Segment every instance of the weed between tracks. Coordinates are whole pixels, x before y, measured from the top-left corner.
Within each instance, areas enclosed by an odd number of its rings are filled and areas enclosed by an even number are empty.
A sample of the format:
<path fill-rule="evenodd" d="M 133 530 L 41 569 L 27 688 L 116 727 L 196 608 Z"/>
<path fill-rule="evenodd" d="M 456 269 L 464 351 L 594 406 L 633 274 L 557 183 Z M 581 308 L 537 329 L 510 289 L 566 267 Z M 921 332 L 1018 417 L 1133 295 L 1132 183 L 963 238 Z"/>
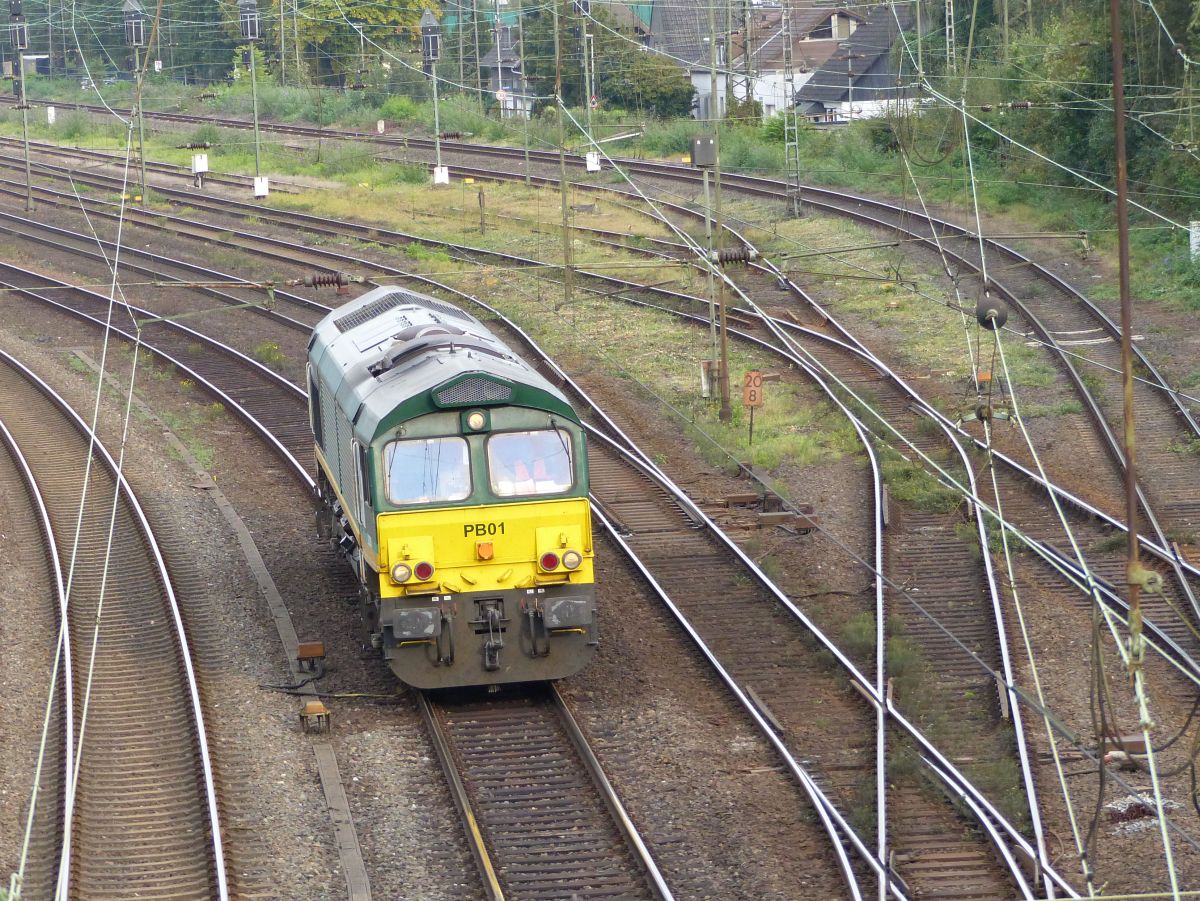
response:
<path fill-rule="evenodd" d="M 188 406 L 185 413 L 178 413 L 168 410 L 159 410 L 157 414 L 162 420 L 180 439 L 191 454 L 207 469 L 212 469 L 216 451 L 202 438 L 225 413 L 225 406 L 217 401 L 208 404 L 193 403 Z M 132 361 L 132 351 L 122 343 L 110 347 L 108 372 L 104 382 L 106 393 L 123 407 L 128 383 L 127 371 Z M 138 368 L 139 378 L 163 382 L 176 380 L 178 376 L 174 367 L 168 364 L 159 366 L 157 359 L 148 351 L 143 350 L 139 352 Z M 94 386 L 98 380 L 98 374 L 92 366 L 71 352 L 66 359 L 70 369 L 82 375 Z M 195 387 L 189 379 L 181 379 L 179 383 L 180 390 L 186 397 Z M 134 406 L 133 415 L 143 422 L 151 421 Z"/>

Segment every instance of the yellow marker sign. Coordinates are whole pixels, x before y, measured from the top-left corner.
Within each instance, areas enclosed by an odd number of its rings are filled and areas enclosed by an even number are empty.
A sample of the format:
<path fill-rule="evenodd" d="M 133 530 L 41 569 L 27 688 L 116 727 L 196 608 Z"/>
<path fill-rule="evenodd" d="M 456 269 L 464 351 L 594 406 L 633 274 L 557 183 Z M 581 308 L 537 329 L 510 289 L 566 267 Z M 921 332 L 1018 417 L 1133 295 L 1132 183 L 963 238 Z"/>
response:
<path fill-rule="evenodd" d="M 475 183 L 475 179 L 470 177 L 468 177 L 463 179 L 463 183 L 466 184 L 473 184 Z"/>

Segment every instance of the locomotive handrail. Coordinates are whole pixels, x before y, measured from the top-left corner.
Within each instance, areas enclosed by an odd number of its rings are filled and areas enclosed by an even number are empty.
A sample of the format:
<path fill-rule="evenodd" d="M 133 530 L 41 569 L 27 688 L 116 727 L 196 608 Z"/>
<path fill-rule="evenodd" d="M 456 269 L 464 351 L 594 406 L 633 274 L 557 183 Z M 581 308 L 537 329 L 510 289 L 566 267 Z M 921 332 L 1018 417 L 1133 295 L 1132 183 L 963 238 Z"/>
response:
<path fill-rule="evenodd" d="M 157 540 L 141 506 L 123 472 L 99 438 L 73 408 L 42 379 L 6 352 L 0 350 L 0 359 L 19 372 L 42 392 L 90 441 L 95 452 L 100 456 L 132 511 L 152 556 L 169 608 L 182 663 L 184 667 L 190 703 L 195 723 L 197 746 L 202 768 L 202 778 L 206 800 L 218 899 L 228 901 L 228 889 L 215 779 L 200 695 L 189 643 L 171 578 Z M 68 791 L 63 819 L 68 821 L 73 811 L 73 795 Z M 66 863 L 65 859 L 60 864 L 60 872 Z"/>

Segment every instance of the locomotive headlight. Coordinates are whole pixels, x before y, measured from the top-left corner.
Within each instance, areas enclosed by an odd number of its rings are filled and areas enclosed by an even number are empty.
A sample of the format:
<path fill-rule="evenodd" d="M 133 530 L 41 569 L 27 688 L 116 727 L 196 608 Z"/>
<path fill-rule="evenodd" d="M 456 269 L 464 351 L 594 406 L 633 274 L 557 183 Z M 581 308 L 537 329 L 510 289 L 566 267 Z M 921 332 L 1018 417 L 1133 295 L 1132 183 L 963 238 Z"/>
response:
<path fill-rule="evenodd" d="M 486 418 L 483 412 L 479 411 L 473 411 L 467 417 L 466 422 L 469 429 L 476 431 L 483 429 L 486 423 Z"/>
<path fill-rule="evenodd" d="M 563 553 L 561 560 L 563 566 L 568 570 L 576 570 L 581 564 L 583 559 L 581 554 L 577 551 L 573 550 L 568 550 Z"/>
<path fill-rule="evenodd" d="M 403 563 L 396 563 L 391 569 L 390 574 L 393 581 L 397 583 L 405 583 L 412 575 L 412 571 L 410 567 Z"/>

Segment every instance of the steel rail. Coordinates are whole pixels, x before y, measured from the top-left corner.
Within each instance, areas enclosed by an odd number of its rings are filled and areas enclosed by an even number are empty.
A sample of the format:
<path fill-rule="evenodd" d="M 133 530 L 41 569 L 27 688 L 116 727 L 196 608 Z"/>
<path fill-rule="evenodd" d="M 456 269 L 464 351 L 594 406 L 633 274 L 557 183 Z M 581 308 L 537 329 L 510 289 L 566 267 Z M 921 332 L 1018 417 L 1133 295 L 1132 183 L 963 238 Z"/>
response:
<path fill-rule="evenodd" d="M 417 691 L 415 694 L 418 706 L 445 776 L 452 800 L 464 824 L 467 843 L 482 878 L 484 892 L 489 901 L 503 901 L 505 896 L 464 783 L 454 762 L 450 742 L 432 709 L 432 705 L 425 691 Z"/>
<path fill-rule="evenodd" d="M 369 226 L 244 202 L 224 199 L 208 201 L 188 192 L 157 186 L 155 190 L 167 197 L 178 197 L 181 203 L 220 214 L 236 210 L 246 217 L 335 237 L 352 237 L 375 242 L 387 238 L 402 244 L 415 244 L 435 248 L 450 247 L 459 252 L 536 269 L 552 266 L 540 260 L 465 244 L 453 244 L 379 226 Z M 143 224 L 142 220 L 160 220 L 158 227 L 183 235 L 179 230 L 163 223 L 177 223 L 182 227 L 237 237 L 247 241 L 278 248 L 280 253 L 271 253 L 254 248 L 246 249 L 283 262 L 295 263 L 295 245 L 285 240 L 242 230 L 230 229 L 175 215 L 124 207 L 116 202 L 89 197 L 77 198 L 72 194 L 39 186 L 34 190 L 39 196 L 73 209 L 82 201 L 99 215 L 114 219 L 124 218 Z M 304 246 L 304 254 L 331 261 L 328 272 L 340 271 L 337 264 L 351 263 L 369 270 L 397 271 L 371 260 L 314 246 Z M 646 293 L 671 296 L 675 293 L 661 286 L 641 285 L 600 272 L 579 267 L 578 274 L 600 282 Z M 116 186 L 121 180 L 93 172 L 85 178 L 74 174 L 75 180 L 87 183 Z M 0 192 L 12 194 L 19 188 L 23 197 L 23 184 L 0 178 Z M 40 168 L 67 173 L 67 168 L 38 164 Z M 637 248 L 626 247 L 625 251 L 636 254 L 646 252 Z M 464 262 L 480 262 L 476 260 L 460 260 Z M 301 297 L 300 302 L 312 303 Z"/>
<path fill-rule="evenodd" d="M 1177 552 L 1168 553 L 1152 543 L 1149 538 L 1141 536 L 1143 543 L 1169 564 L 1200 576 L 1200 572 L 1197 571 L 1179 556 Z M 864 346 L 859 342 L 833 317 L 821 308 L 814 305 L 814 309 L 822 316 L 825 321 L 836 328 L 858 347 L 867 352 Z M 440 285 L 435 281 L 398 270 L 392 270 L 398 274 L 403 274 L 410 278 L 414 278 L 434 286 L 441 287 L 465 298 L 470 298 L 465 293 Z M 921 404 L 925 407 L 929 406 L 909 386 L 901 381 L 889 371 L 890 376 Z M 328 308 L 306 299 L 287 295 L 288 297 L 311 308 L 314 307 L 321 310 L 327 310 Z M 1026 475 L 1041 484 L 1040 478 L 1030 473 L 997 451 L 997 456 L 1006 462 L 1021 469 Z M 805 293 L 789 279 L 785 279 L 790 288 L 799 296 L 807 302 L 812 303 Z M 633 288 L 642 287 L 624 280 L 614 278 L 610 276 L 599 276 L 607 280 Z M 944 426 L 948 421 L 935 408 L 928 408 L 928 412 Z M 672 296 L 680 297 L 686 300 L 695 300 L 687 295 L 683 295 L 663 289 L 659 289 L 660 293 Z M 794 324 L 778 320 L 774 320 L 778 325 L 787 328 L 796 328 Z M 979 444 L 979 440 L 958 428 L 960 434 Z M 1069 498 L 1074 498 L 1055 486 L 1054 490 L 1062 497 Z M 1099 514 L 1106 519 L 1123 528 L 1118 522 L 1105 514 Z M 1186 654 L 1177 648 L 1174 648 L 1177 654 L 1186 658 Z M 694 215 L 693 211 L 680 207 L 679 210 Z M 205 272 L 220 275 L 210 270 L 204 270 Z M 258 236 L 253 236 L 252 239 L 261 240 Z M 166 259 L 155 255 L 150 255 L 155 258 Z M 878 365 L 883 366 L 882 362 L 878 360 Z M 1167 643 L 1171 644 L 1170 639 L 1166 639 Z M 636 303 L 636 301 L 628 300 L 628 302 Z M 780 278 L 784 278 L 780 272 Z"/>
<path fill-rule="evenodd" d="M 454 292 L 460 294 L 462 293 L 459 292 Z M 301 393 L 302 395 L 302 392 Z"/>
<path fill-rule="evenodd" d="M 46 554 L 52 571 L 60 625 L 53 671 L 57 672 L 61 654 L 62 665 L 60 694 L 64 705 L 60 715 L 62 722 L 63 763 L 62 784 L 64 790 L 72 781 L 74 738 L 74 705 L 73 662 L 68 622 L 67 597 L 61 557 L 53 525 L 38 482 L 18 442 L 4 422 L 0 419 L 0 437 L 16 465 L 37 515 L 38 526 L 43 535 Z M 70 822 L 63 821 L 58 861 L 51 869 L 70 873 L 73 833 Z M 18 872 L 13 874 L 9 892 L 14 901 L 20 897 L 26 855 L 23 848 Z M 46 747 L 54 690 L 49 692 L 41 742 L 42 748 Z M 32 796 L 28 809 L 25 842 L 29 842 L 37 806 Z M 41 759 L 40 755 L 32 791 L 35 796 L 40 786 Z"/>
<path fill-rule="evenodd" d="M 924 415 L 942 427 L 956 430 L 956 426 L 929 404 L 900 377 L 886 367 L 885 363 L 857 346 L 849 344 L 836 337 L 776 318 L 776 324 L 816 342 L 826 344 L 840 352 L 856 357 L 906 392 Z M 1183 675 L 1200 687 L 1200 661 L 1193 657 L 1151 619 L 1144 617 L 1143 623 L 1150 647 L 1178 668 Z M 1097 518 L 1113 528 L 1124 528 L 1123 524 L 1052 483 L 1047 484 L 1040 476 L 994 450 L 993 457 L 1011 469 L 1016 476 L 1032 483 L 1040 490 L 1053 491 L 1062 502 L 1080 516 Z M 807 361 L 751 333 L 731 328 L 731 336 L 775 354 L 796 365 L 806 367 L 810 365 Z M 1123 623 L 1127 622 L 1128 604 L 1108 583 L 1097 579 L 1102 598 Z M 1018 533 L 1029 547 L 1054 568 L 1062 553 L 1050 545 L 1032 538 L 1025 538 Z M 706 328 L 708 320 L 702 316 L 634 300 L 625 300 L 630 304 L 660 310 Z M 1172 554 L 1142 536 L 1143 550 L 1169 564 Z M 982 441 L 957 428 L 958 436 L 974 441 L 981 450 L 986 448 Z M 974 492 L 966 499 L 980 511 L 984 501 Z M 1200 578 L 1200 570 L 1181 560 L 1184 569 Z M 1006 692 L 1021 694 L 1011 679 L 1006 686 Z M 1086 591 L 1086 579 L 1081 575 L 1077 584 Z"/>
<path fill-rule="evenodd" d="M 475 298 L 470 299 L 502 320 L 533 350 L 552 367 L 555 372 L 603 421 L 607 430 L 635 455 L 640 464 L 654 473 L 654 479 L 677 500 L 693 519 L 710 530 L 752 570 L 756 577 L 774 594 L 781 604 L 821 641 L 848 670 L 853 681 L 866 685 L 865 678 L 841 652 L 741 550 L 637 445 L 590 397 L 567 373 L 557 366 L 532 338 L 493 307 Z M 1066 892 L 1075 892 L 1047 862 L 1041 863 L 1039 855 L 997 809 L 913 726 L 901 717 L 907 731 L 931 754 L 930 767 L 955 794 L 963 794 L 971 799 L 970 805 L 1028 897 L 1032 897 L 1023 875 L 992 821 L 1000 822 L 1011 839 Z M 796 361 L 848 417 L 858 430 L 862 425 L 811 366 L 799 356 Z M 884 705 L 880 700 L 888 697 L 885 690 L 871 692 L 877 709 L 893 714 L 898 713 L 891 705 L 890 697 Z M 876 472 L 875 511 L 876 523 L 882 523 L 880 505 L 882 494 L 877 467 Z M 876 574 L 883 572 L 882 560 L 877 560 Z M 870 442 L 861 436 L 868 447 Z"/>
<path fill-rule="evenodd" d="M 315 489 L 315 480 L 271 432 L 256 419 L 235 399 L 176 357 L 142 340 L 141 347 L 174 366 L 216 397 L 240 418 L 281 457 L 308 488 Z M 254 364 L 269 379 L 278 380 L 285 389 L 305 398 L 306 394 L 290 382 L 231 347 L 226 346 L 203 334 L 174 323 L 166 323 L 187 332 L 196 340 Z M 107 327 L 105 321 L 48 297 L 38 294 L 36 290 L 9 284 L 21 295 L 102 328 Z M 52 281 L 88 294 L 93 293 L 7 263 L 0 263 L 0 272 L 13 271 L 45 281 Z M 138 343 L 137 336 L 114 325 L 107 325 L 112 332 L 130 343 Z M 133 312 L 149 316 L 149 312 L 136 307 L 130 307 Z M 100 295 L 93 295 L 98 301 L 109 302 Z M 4 277 L 0 273 L 0 284 Z"/>
<path fill-rule="evenodd" d="M 568 710 L 564 719 L 566 730 L 582 759 L 606 806 L 612 814 L 618 829 L 625 838 L 638 864 L 657 897 L 668 899 L 673 897 L 662 875 L 612 787 L 573 719 L 567 722 Z M 171 355 L 144 340 L 140 345 L 175 366 L 234 409 L 254 430 L 260 437 L 268 441 L 294 472 L 302 476 L 308 488 L 316 487 L 307 472 L 264 426 L 219 388 Z M 468 827 L 468 839 L 487 884 L 496 877 L 485 849 L 476 849 L 474 833 Z M 244 359 L 244 355 L 232 348 L 196 332 L 196 337 L 214 350 Z M 299 399 L 307 397 L 304 391 L 270 370 L 263 372 Z M 102 327 L 104 323 L 98 319 L 45 298 L 39 299 Z M 468 824 L 476 822 L 468 806 L 459 808 Z M 114 332 L 129 341 L 135 340 L 135 336 L 114 327 Z M 452 794 L 458 794 L 454 782 L 460 782 L 456 776 L 450 777 Z M 143 314 L 148 312 L 129 305 L 132 311 Z M 502 892 L 494 897 L 503 898 Z"/>
<path fill-rule="evenodd" d="M 87 438 L 115 481 L 134 515 L 144 542 L 152 557 L 168 603 L 175 639 L 180 652 L 196 732 L 197 750 L 201 763 L 211 842 L 212 863 L 218 898 L 224 901 L 229 897 L 218 801 L 213 768 L 199 687 L 185 626 L 168 568 L 148 519 L 123 472 L 100 439 L 67 401 L 58 394 L 44 381 L 10 354 L 0 350 L 0 361 L 16 371 L 46 397 L 81 434 Z"/>
<path fill-rule="evenodd" d="M 574 749 L 578 753 L 632 854 L 657 899 L 672 901 L 674 895 L 606 774 L 569 706 L 554 683 L 549 683 L 550 696 Z"/>
<path fill-rule="evenodd" d="M 892 896 L 899 901 L 908 898 L 907 891 L 902 889 L 903 882 L 897 874 L 886 872 L 873 854 L 787 747 L 756 705 L 736 682 L 663 587 L 641 561 L 617 528 L 604 513 L 602 503 L 594 498 L 592 513 L 635 568 L 646 583 L 670 611 L 673 617 L 783 761 L 786 768 L 807 795 L 828 834 L 842 872 L 853 898 L 860 901 L 862 896 L 857 877 L 847 855 L 841 836 L 845 837 L 881 880 L 887 880 Z M 621 452 L 627 451 L 614 443 L 614 450 Z M 597 436 L 606 438 L 603 432 L 592 432 Z"/>
<path fill-rule="evenodd" d="M 873 198 L 810 185 L 799 186 L 806 201 L 840 215 L 849 215 L 849 211 L 833 202 L 850 203 L 882 209 L 927 221 L 932 229 L 941 228 L 956 232 L 959 236 L 974 239 L 979 237 L 967 228 L 933 216 Z M 1119 338 L 1119 330 L 1115 323 L 1086 296 L 1050 270 L 1003 242 L 984 236 L 984 246 L 1020 262 L 1070 296 L 1083 303 L 1111 336 Z M 375 133 L 278 124 L 262 124 L 263 128 L 297 136 L 362 140 L 383 145 L 432 149 L 434 142 L 430 139 L 407 137 L 381 136 Z M 517 159 L 528 156 L 541 162 L 557 162 L 557 155 L 551 152 L 463 142 L 441 141 L 446 152 Z M 694 170 L 677 164 L 630 157 L 614 157 L 612 161 L 631 172 L 659 176 L 698 184 L 701 178 Z M 778 198 L 788 187 L 786 181 L 726 171 L 723 175 L 724 187 Z M 1195 433 L 1200 436 L 1200 424 L 1138 347 L 1133 349 L 1140 363 L 1168 393 Z M 215 122 L 227 127 L 243 129 L 251 127 L 251 123 L 243 120 L 149 111 L 146 116 L 165 120 L 198 124 Z M 66 104 L 72 108 L 98 113 L 108 113 L 104 107 L 81 104 Z M 576 155 L 568 160 L 573 167 L 580 168 L 585 162 Z M 7 97 L 0 100 L 10 104 L 16 101 Z M 925 238 L 924 243 L 931 244 L 933 239 Z M 506 173 L 494 173 L 498 178 Z"/>

